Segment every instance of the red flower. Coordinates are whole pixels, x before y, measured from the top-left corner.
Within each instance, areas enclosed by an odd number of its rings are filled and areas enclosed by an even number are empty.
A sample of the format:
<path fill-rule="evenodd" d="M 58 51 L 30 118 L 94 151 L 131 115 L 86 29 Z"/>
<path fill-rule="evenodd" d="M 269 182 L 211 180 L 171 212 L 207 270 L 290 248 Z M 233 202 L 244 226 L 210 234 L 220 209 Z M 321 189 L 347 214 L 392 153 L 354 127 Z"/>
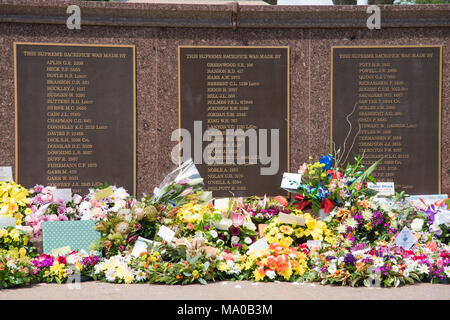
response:
<path fill-rule="evenodd" d="M 66 258 L 62 256 L 58 256 L 58 263 L 61 264 L 67 264 Z"/>

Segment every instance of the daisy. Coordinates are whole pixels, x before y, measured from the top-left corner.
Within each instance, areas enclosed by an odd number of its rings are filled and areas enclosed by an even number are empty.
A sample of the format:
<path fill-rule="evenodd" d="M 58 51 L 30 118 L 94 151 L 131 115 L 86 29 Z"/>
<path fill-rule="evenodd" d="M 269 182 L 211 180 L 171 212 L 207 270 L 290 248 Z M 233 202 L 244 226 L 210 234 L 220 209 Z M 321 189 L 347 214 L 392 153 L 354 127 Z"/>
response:
<path fill-rule="evenodd" d="M 147 277 L 143 270 L 137 270 L 136 272 L 135 270 L 135 274 L 134 272 L 137 281 L 142 281 L 146 279 Z"/>
<path fill-rule="evenodd" d="M 106 280 L 110 282 L 114 282 L 116 278 L 116 276 L 114 270 L 107 270 L 105 274 L 106 278 Z"/>
<path fill-rule="evenodd" d="M 423 265 L 419 267 L 419 272 L 423 273 L 424 274 L 428 274 L 428 266 L 424 264 Z"/>

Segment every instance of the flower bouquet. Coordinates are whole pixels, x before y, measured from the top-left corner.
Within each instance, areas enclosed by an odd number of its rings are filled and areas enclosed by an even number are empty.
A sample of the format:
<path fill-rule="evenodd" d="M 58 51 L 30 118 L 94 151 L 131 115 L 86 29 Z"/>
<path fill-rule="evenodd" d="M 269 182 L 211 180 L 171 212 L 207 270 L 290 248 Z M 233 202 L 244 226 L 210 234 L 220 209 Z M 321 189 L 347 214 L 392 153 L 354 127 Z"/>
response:
<path fill-rule="evenodd" d="M 116 212 L 127 205 L 125 204 L 132 198 L 125 189 L 121 187 L 111 186 L 106 183 L 102 187 L 89 189 L 89 194 L 82 199 L 77 197 L 73 200 L 77 206 L 78 214 L 80 220 L 97 220 L 104 219 L 109 212 Z"/>
<path fill-rule="evenodd" d="M 337 235 L 338 244 L 344 247 L 350 247 L 359 243 L 376 243 L 380 241 L 391 241 L 396 236 L 399 223 L 395 211 L 379 205 L 371 200 L 365 199 L 354 201 L 354 205 L 348 205 L 338 208 L 333 209 L 328 217 L 324 220 L 327 224 L 329 228 L 333 230 Z"/>
<path fill-rule="evenodd" d="M 251 215 L 246 210 L 234 203 L 230 208 L 229 212 L 226 218 L 222 218 L 219 223 L 214 223 L 215 230 L 211 230 L 210 233 L 215 239 L 217 235 L 216 245 L 221 248 L 226 248 L 234 252 L 246 252 L 249 246 L 255 242 L 257 238 L 256 225 L 252 222 Z"/>
<path fill-rule="evenodd" d="M 108 210 L 105 217 L 96 223 L 95 229 L 100 231 L 101 236 L 99 240 L 90 247 L 90 249 L 102 251 L 106 257 L 110 257 L 116 255 L 121 252 L 127 252 L 132 249 L 135 242 L 139 236 L 147 237 L 155 235 L 155 223 L 157 212 L 155 208 L 151 205 L 147 206 L 143 203 L 139 202 L 132 198 L 116 201 L 115 205 Z"/>
<path fill-rule="evenodd" d="M 324 222 L 313 218 L 309 213 L 304 213 L 298 210 L 293 210 L 291 214 L 292 215 L 299 217 L 304 221 L 304 225 L 279 222 L 279 218 L 273 218 L 271 222 L 264 230 L 264 234 L 269 244 L 276 243 L 284 247 L 297 246 L 306 242 L 309 240 L 317 240 L 324 241 L 328 243 L 334 243 L 335 240 L 333 235 Z"/>
<path fill-rule="evenodd" d="M 286 198 L 282 196 L 278 196 L 274 198 L 268 198 L 262 199 L 256 196 L 252 196 L 254 197 L 249 197 L 244 200 L 242 206 L 244 210 L 248 212 L 251 216 L 252 221 L 257 224 L 263 224 L 268 222 L 272 218 L 277 216 L 281 212 L 288 214 L 292 211 L 287 208 L 289 203 Z"/>
<path fill-rule="evenodd" d="M 192 200 L 206 200 L 209 194 L 204 194 L 202 184 L 203 186 L 203 180 L 193 162 L 192 159 L 189 159 L 166 176 L 158 188 L 154 188 L 154 193 L 152 197 L 145 197 L 144 199 L 146 203 L 154 205 L 157 204 L 167 205 L 169 210 L 174 207 L 181 206 Z"/>
<path fill-rule="evenodd" d="M 321 157 L 317 162 L 301 165 L 298 171 L 302 176 L 302 182 L 298 189 L 295 199 L 292 204 L 300 210 L 311 208 L 317 214 L 322 207 L 326 213 L 329 213 L 334 206 L 342 206 L 346 202 L 356 199 L 360 196 L 372 196 L 376 194 L 376 191 L 366 188 L 366 179 L 372 182 L 376 181 L 371 175 L 381 160 L 381 159 L 376 162 L 365 171 L 362 163 L 363 157 L 359 155 L 354 156 L 355 164 L 348 163 L 345 168 L 340 166 L 338 160 L 334 159 L 333 155 L 329 154 Z"/>
<path fill-rule="evenodd" d="M 4 288 L 13 287 L 20 285 L 27 284 L 31 283 L 33 281 L 34 265 L 30 263 L 30 259 L 27 255 L 26 249 L 20 250 L 16 248 L 13 250 L 0 250 L 0 289 Z"/>
<path fill-rule="evenodd" d="M 25 216 L 31 214 L 31 209 L 28 208 L 28 204 L 30 203 L 30 199 L 28 198 L 29 192 L 28 190 L 20 185 L 15 183 L 11 181 L 6 182 L 0 181 L 0 217 L 12 217 L 16 219 L 16 225 L 21 225 Z"/>
<path fill-rule="evenodd" d="M 269 248 L 250 253 L 245 259 L 239 259 L 237 263 L 238 268 L 243 271 L 236 277 L 240 280 L 247 279 L 257 281 L 264 281 L 264 282 L 277 280 L 296 281 L 308 270 L 307 261 L 307 257 L 303 251 L 299 248 L 281 246 L 277 243 L 271 243 Z"/>
<path fill-rule="evenodd" d="M 54 282 L 60 284 L 67 280 L 70 275 L 75 279 L 78 275 L 80 281 L 89 277 L 90 277 L 94 267 L 99 261 L 99 257 L 95 255 L 90 255 L 83 251 L 72 251 L 71 253 L 69 248 L 67 253 L 62 252 L 54 255 L 48 255 L 43 253 L 35 259 L 31 260 L 31 262 L 34 266 L 34 277 L 39 282 L 45 282 L 49 283 Z"/>
<path fill-rule="evenodd" d="M 180 284 L 187 284 L 197 282 L 207 285 L 207 281 L 215 281 L 216 278 L 221 278 L 220 273 L 216 271 L 215 267 L 216 259 L 209 254 L 205 254 L 204 247 L 204 240 L 198 238 L 184 243 L 186 244 L 173 247 L 167 244 L 163 244 L 158 246 L 150 246 L 146 252 L 141 253 L 139 257 L 132 259 L 131 264 L 134 269 L 139 271 L 135 272 L 142 275 L 139 280 L 151 283 Z"/>
<path fill-rule="evenodd" d="M 364 285 L 368 287 L 375 286 L 396 287 L 402 284 L 412 284 L 415 282 L 420 282 L 424 279 L 431 273 L 436 274 L 437 278 L 441 279 L 450 275 L 450 270 L 448 256 L 448 248 L 441 253 L 440 259 L 428 259 L 426 254 L 420 253 L 417 251 L 407 251 L 392 245 L 383 245 L 375 247 L 369 247 L 364 250 L 353 251 L 345 248 L 334 248 L 320 253 L 316 252 L 312 253 L 309 264 L 310 271 L 305 278 L 308 281 L 319 281 L 323 284 L 328 284 L 339 283 L 343 285 L 358 286 Z"/>
<path fill-rule="evenodd" d="M 76 219 L 77 215 L 76 200 L 82 197 L 78 195 L 74 195 L 74 201 L 68 202 L 67 203 L 63 200 L 58 199 L 54 199 L 52 191 L 57 188 L 52 186 L 45 187 L 41 185 L 37 185 L 29 190 L 30 194 L 29 195 L 30 198 L 29 209 L 31 209 L 31 214 L 27 215 L 25 219 L 26 225 L 33 229 L 33 241 L 37 242 L 42 241 L 42 222 L 47 221 L 67 221 Z"/>
<path fill-rule="evenodd" d="M 0 249 L 5 250 L 12 250 L 17 249 L 26 255 L 33 254 L 35 249 L 31 243 L 28 235 L 23 231 L 10 226 L 10 227 L 0 229 Z"/>

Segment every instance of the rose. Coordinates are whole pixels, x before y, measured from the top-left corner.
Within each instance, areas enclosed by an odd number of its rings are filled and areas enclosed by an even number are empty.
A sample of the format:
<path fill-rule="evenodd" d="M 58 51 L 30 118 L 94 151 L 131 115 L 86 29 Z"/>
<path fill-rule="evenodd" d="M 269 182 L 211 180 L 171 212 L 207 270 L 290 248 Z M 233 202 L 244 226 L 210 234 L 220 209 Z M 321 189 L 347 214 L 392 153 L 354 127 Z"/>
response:
<path fill-rule="evenodd" d="M 73 200 L 74 204 L 78 205 L 81 201 L 82 199 L 82 197 L 80 195 L 76 194 L 73 196 Z"/>
<path fill-rule="evenodd" d="M 423 226 L 424 222 L 422 219 L 418 218 L 417 218 L 412 221 L 411 226 L 412 230 L 417 232 L 421 231 Z"/>
<path fill-rule="evenodd" d="M 241 239 L 237 236 L 232 236 L 231 239 L 231 243 L 233 244 L 237 244 L 240 240 Z"/>

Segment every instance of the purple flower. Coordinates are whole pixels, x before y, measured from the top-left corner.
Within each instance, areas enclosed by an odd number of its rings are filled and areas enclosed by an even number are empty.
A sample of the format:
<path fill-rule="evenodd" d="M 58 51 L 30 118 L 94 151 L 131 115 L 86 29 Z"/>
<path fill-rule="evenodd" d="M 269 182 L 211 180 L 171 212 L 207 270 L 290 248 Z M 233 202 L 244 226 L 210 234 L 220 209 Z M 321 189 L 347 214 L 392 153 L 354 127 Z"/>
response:
<path fill-rule="evenodd" d="M 210 226 L 208 225 L 207 225 L 202 229 L 205 230 L 209 230 Z"/>
<path fill-rule="evenodd" d="M 57 212 L 60 216 L 61 215 L 65 214 L 66 210 L 66 208 L 62 206 L 60 206 L 59 208 L 58 206 Z"/>
<path fill-rule="evenodd" d="M 225 235 L 223 234 L 219 234 L 218 238 L 221 240 L 224 240 L 225 239 Z"/>
<path fill-rule="evenodd" d="M 239 235 L 241 231 L 239 227 L 233 226 L 231 229 L 231 233 L 233 236 L 237 236 Z"/>
<path fill-rule="evenodd" d="M 344 258 L 344 262 L 345 264 L 354 265 L 356 262 L 358 260 L 354 257 L 352 253 L 347 253 Z"/>
<path fill-rule="evenodd" d="M 44 186 L 42 185 L 36 185 L 34 188 L 35 192 L 38 193 L 39 193 L 43 190 Z"/>
<path fill-rule="evenodd" d="M 239 250 L 241 250 L 242 246 L 242 244 L 238 243 L 237 244 L 233 244 L 232 247 L 239 247 Z"/>

